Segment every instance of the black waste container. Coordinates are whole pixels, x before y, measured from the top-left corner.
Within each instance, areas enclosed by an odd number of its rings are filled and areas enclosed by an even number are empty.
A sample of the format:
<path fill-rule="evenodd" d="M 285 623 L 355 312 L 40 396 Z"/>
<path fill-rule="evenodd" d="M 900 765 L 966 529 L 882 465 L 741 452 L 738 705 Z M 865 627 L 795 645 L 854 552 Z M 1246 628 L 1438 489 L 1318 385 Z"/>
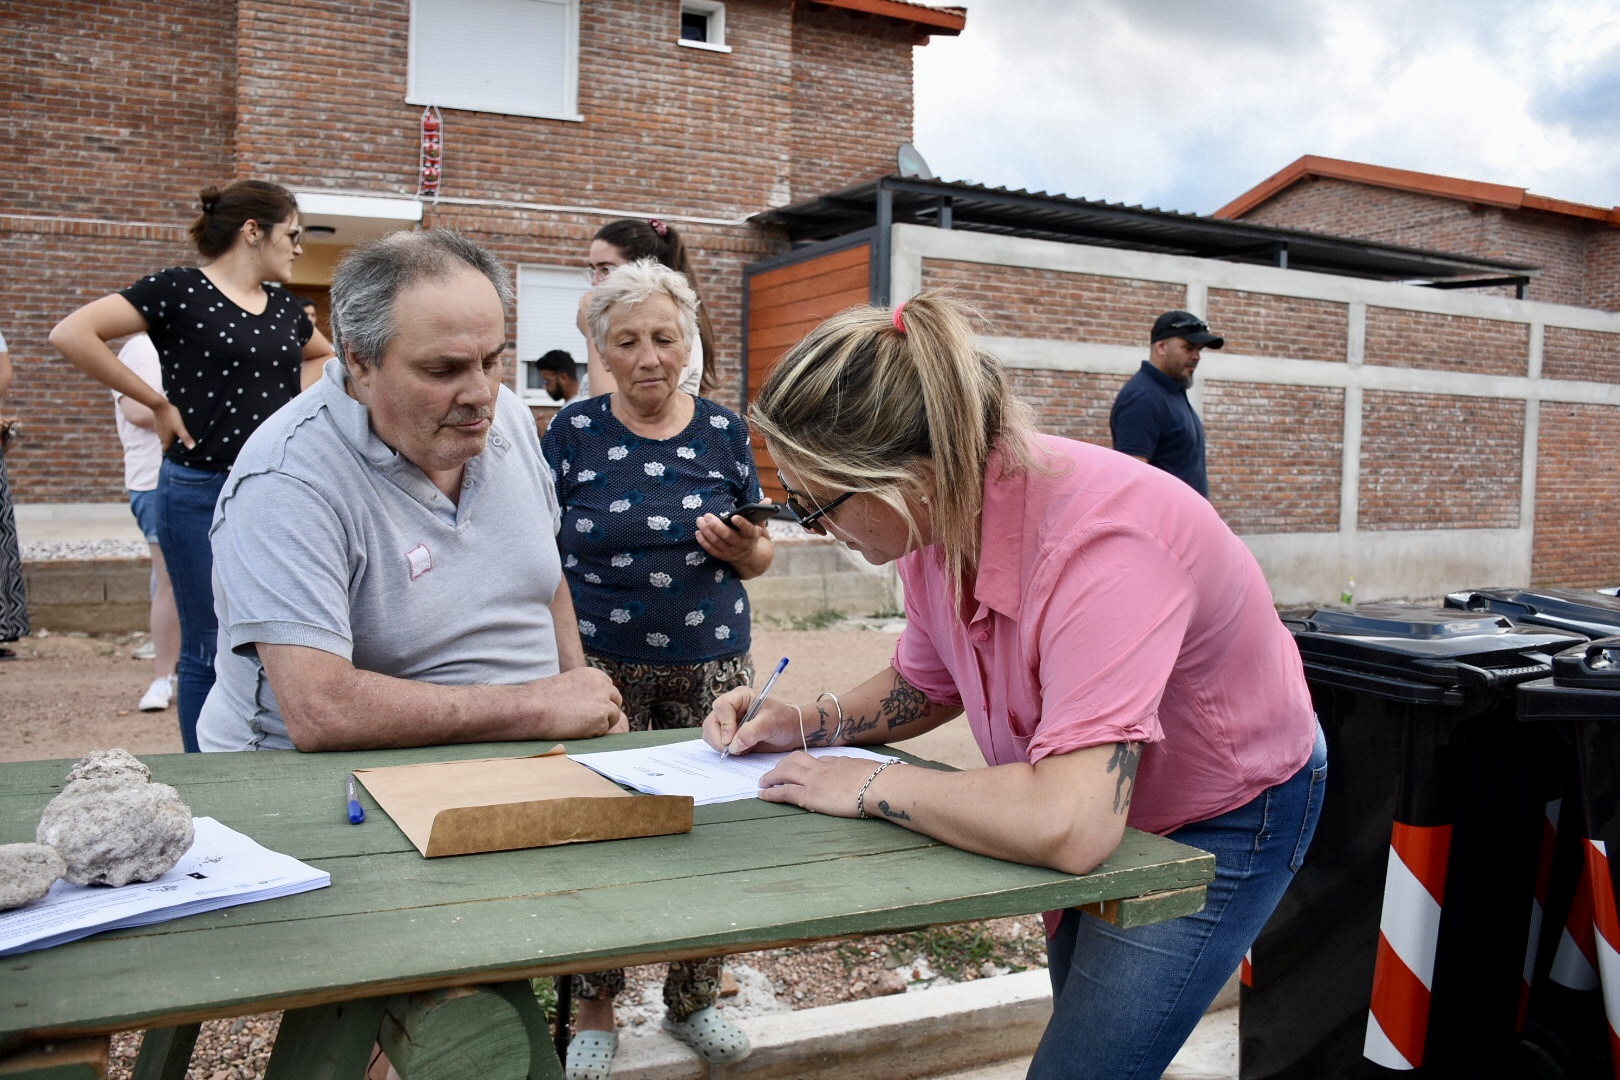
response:
<path fill-rule="evenodd" d="M 1591 638 L 1620 635 L 1620 598 L 1597 591 L 1554 588 L 1535 590 L 1490 588 L 1457 591 L 1445 596 L 1445 606 L 1464 610 L 1489 612 L 1505 616 L 1515 622 L 1569 629 Z"/>
<path fill-rule="evenodd" d="M 1569 767 L 1555 821 L 1557 842 L 1541 882 L 1543 919 L 1538 939 L 1528 1011 L 1529 1018 L 1560 1040 L 1550 1044 L 1576 1075 L 1594 1079 L 1620 1076 L 1620 923 L 1616 913 L 1616 897 L 1620 892 L 1620 635 L 1566 650 L 1553 657 L 1552 676 L 1518 686 L 1518 713 L 1523 723 L 1555 729 L 1567 746 Z"/>
<path fill-rule="evenodd" d="M 1286 613 L 1329 746 L 1329 780 L 1316 836 L 1304 866 L 1251 950 L 1240 997 L 1240 1075 L 1245 1079 L 1410 1076 L 1506 1077 L 1519 1053 L 1514 1029 L 1522 982 L 1542 809 L 1552 785 L 1553 739 L 1529 740 L 1516 720 L 1514 687 L 1551 672 L 1550 655 L 1581 640 L 1570 631 L 1522 625 L 1485 613 L 1391 604 Z"/>

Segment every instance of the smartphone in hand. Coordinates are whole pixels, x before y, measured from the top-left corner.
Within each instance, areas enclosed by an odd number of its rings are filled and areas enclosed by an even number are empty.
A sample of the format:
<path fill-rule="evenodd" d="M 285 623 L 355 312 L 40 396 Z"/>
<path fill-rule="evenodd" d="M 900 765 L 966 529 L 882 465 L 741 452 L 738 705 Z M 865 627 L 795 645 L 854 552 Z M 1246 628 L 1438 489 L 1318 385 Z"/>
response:
<path fill-rule="evenodd" d="M 752 523 L 758 525 L 775 516 L 779 508 L 779 504 L 758 502 L 751 502 L 736 507 L 721 516 L 729 527 L 738 528 L 731 520 L 733 515 L 742 516 Z"/>

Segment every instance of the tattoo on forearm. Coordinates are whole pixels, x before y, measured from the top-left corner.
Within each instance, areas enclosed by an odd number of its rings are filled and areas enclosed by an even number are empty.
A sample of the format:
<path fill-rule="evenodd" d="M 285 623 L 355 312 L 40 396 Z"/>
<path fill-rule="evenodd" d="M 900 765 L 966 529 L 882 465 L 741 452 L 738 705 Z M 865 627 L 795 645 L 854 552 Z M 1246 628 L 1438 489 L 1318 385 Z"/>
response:
<path fill-rule="evenodd" d="M 817 706 L 818 720 L 818 728 L 806 736 L 807 745 L 818 746 L 831 746 L 834 727 L 829 725 L 829 714 L 825 706 Z"/>
<path fill-rule="evenodd" d="M 879 800 L 878 808 L 883 817 L 896 821 L 911 821 L 910 814 L 904 811 L 892 809 L 887 800 Z"/>
<path fill-rule="evenodd" d="M 1107 771 L 1117 774 L 1113 809 L 1117 813 L 1125 813 L 1128 809 L 1134 789 L 1135 778 L 1141 752 L 1141 744 L 1134 742 L 1115 744 L 1113 755 L 1108 762 Z"/>
<path fill-rule="evenodd" d="M 891 731 L 916 722 L 928 714 L 931 704 L 925 695 L 897 675 L 894 681 L 894 687 L 880 708 L 880 716 L 886 715 L 888 726 Z"/>

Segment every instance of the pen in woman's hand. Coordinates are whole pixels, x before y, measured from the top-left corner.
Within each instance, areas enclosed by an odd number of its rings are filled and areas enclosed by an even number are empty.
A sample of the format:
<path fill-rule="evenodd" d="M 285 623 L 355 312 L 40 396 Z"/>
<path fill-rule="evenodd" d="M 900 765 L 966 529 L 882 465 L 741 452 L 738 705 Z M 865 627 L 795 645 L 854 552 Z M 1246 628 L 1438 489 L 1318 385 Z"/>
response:
<path fill-rule="evenodd" d="M 776 681 L 788 664 L 788 658 L 783 657 L 770 676 L 763 688 L 753 701 L 737 725 L 737 729 L 733 734 L 733 739 L 743 726 L 754 717 L 770 693 Z M 721 752 L 721 760 L 725 760 L 729 755 L 729 743 Z"/>

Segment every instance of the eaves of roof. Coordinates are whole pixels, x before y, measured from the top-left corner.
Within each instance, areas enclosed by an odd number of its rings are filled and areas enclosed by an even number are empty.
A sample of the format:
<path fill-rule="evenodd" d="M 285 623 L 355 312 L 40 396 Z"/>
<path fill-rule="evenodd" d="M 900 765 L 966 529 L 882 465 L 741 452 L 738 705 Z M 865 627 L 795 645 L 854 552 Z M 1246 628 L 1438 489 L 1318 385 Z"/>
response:
<path fill-rule="evenodd" d="M 964 7 L 926 5 L 905 0 L 806 0 L 811 6 L 844 10 L 911 24 L 922 34 L 959 35 L 965 27 L 967 12 Z"/>
<path fill-rule="evenodd" d="M 1507 209 L 1540 211 L 1620 227 L 1620 207 L 1599 207 L 1530 193 L 1526 189 L 1311 155 L 1305 155 L 1215 211 L 1213 217 L 1224 219 L 1237 219 L 1294 184 L 1313 178 L 1335 179 Z"/>
<path fill-rule="evenodd" d="M 755 215 L 752 220 L 783 227 L 794 243 L 811 243 L 845 236 L 884 222 L 913 223 L 966 231 L 1274 266 L 1380 280 L 1459 282 L 1463 279 L 1533 279 L 1541 271 L 1529 264 L 1471 257 L 1233 220 L 967 183 L 889 175 L 845 190 Z"/>

